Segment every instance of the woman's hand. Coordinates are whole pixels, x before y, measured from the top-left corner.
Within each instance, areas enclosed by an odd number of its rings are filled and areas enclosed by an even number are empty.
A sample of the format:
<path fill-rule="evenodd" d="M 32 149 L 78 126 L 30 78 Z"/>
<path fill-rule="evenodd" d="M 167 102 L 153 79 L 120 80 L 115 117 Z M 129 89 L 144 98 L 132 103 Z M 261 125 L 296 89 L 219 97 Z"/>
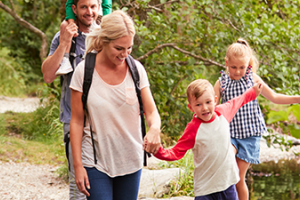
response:
<path fill-rule="evenodd" d="M 87 196 L 91 196 L 90 195 L 87 190 L 88 189 L 90 189 L 90 186 L 86 170 L 83 166 L 78 167 L 74 168 L 75 172 L 75 180 L 78 190 Z"/>
<path fill-rule="evenodd" d="M 144 138 L 143 145 L 143 149 L 149 153 L 151 153 L 155 155 L 158 151 L 159 150 L 161 141 L 160 136 L 160 129 L 156 129 L 152 128 L 151 130 L 151 127 Z"/>

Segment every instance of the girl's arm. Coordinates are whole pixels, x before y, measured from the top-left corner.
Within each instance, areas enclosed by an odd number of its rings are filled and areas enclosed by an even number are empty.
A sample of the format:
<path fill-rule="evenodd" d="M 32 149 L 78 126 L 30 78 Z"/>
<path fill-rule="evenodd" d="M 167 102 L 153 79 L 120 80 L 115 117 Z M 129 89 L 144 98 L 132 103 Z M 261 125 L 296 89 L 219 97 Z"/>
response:
<path fill-rule="evenodd" d="M 216 104 L 217 106 L 220 102 L 220 82 L 221 81 L 217 80 L 214 86 L 215 96 L 217 96 Z"/>
<path fill-rule="evenodd" d="M 78 188 L 80 192 L 84 193 L 85 195 L 89 196 L 89 192 L 85 189 L 90 187 L 86 170 L 83 166 L 81 158 L 82 139 L 83 135 L 84 121 L 84 113 L 83 106 L 81 98 L 82 96 L 82 92 L 81 92 L 71 89 L 71 112 L 70 133 L 70 137 L 73 159 L 73 164 L 75 172 L 75 181 Z"/>
<path fill-rule="evenodd" d="M 101 4 L 103 12 L 103 16 L 104 16 L 111 13 L 112 11 L 112 0 L 102 0 L 102 4 Z"/>
<path fill-rule="evenodd" d="M 67 20 L 71 19 L 74 20 L 73 22 L 75 21 L 76 17 L 75 19 L 75 14 L 74 14 L 72 9 L 73 1 L 74 0 L 67 0 L 66 5 L 66 16 L 65 20 L 69 21 Z"/>
<path fill-rule="evenodd" d="M 145 149 L 147 152 L 155 154 L 159 149 L 161 141 L 160 138 L 160 132 L 161 120 L 157 109 L 152 95 L 149 87 L 146 87 L 141 90 L 141 95 L 146 119 L 149 129 L 144 139 L 144 143 L 143 145 Z"/>
<path fill-rule="evenodd" d="M 291 96 L 277 93 L 268 86 L 257 74 L 253 73 L 254 81 L 254 82 L 258 82 L 259 81 L 263 84 L 263 88 L 261 94 L 263 96 L 270 101 L 276 104 L 287 104 L 300 103 L 300 96 Z"/>

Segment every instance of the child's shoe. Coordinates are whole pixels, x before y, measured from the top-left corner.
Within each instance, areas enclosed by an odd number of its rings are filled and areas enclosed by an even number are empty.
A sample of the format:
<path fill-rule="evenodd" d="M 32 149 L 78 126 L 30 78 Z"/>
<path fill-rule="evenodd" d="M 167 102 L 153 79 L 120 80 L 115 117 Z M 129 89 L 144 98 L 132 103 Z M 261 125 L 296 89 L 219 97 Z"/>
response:
<path fill-rule="evenodd" d="M 64 56 L 60 66 L 58 70 L 56 71 L 55 75 L 58 76 L 62 75 L 67 74 L 73 71 L 73 69 L 68 57 Z"/>

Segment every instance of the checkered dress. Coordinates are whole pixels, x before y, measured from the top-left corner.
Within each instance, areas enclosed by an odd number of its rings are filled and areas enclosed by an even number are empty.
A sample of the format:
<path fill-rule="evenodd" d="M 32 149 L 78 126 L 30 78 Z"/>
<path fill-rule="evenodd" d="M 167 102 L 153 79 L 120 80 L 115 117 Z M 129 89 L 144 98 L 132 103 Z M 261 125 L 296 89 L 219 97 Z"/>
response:
<path fill-rule="evenodd" d="M 256 99 L 242 106 L 236 114 L 230 123 L 230 127 L 231 137 L 241 139 L 246 138 L 252 136 L 259 136 L 263 134 L 267 131 L 263 116 L 261 111 L 257 100 Z M 247 70 L 245 75 L 239 80 L 231 80 L 228 75 L 223 71 L 221 71 L 221 77 L 219 78 L 221 87 L 221 91 L 222 103 L 229 101 L 229 100 L 242 94 L 248 89 L 254 85 L 252 69 L 250 65 Z"/>

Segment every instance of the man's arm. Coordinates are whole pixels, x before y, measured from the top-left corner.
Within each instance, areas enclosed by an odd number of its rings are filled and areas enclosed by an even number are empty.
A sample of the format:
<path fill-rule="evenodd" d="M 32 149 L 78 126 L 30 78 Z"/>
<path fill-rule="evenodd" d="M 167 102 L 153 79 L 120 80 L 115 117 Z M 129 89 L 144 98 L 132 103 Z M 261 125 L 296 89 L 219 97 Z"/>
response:
<path fill-rule="evenodd" d="M 77 25 L 74 23 L 70 23 L 66 28 L 66 29 L 62 35 L 60 35 L 59 44 L 57 48 L 54 53 L 46 58 L 42 64 L 41 71 L 42 69 L 43 77 L 46 83 L 50 83 L 53 82 L 56 77 L 55 73 L 58 69 L 60 65 L 67 47 L 70 43 L 71 45 L 72 38 L 75 33 L 77 33 Z"/>
<path fill-rule="evenodd" d="M 181 159 L 189 149 L 193 148 L 195 144 L 195 140 L 198 128 L 199 128 L 200 123 L 192 121 L 192 122 L 188 124 L 183 134 L 177 142 L 175 146 L 172 148 L 168 149 L 164 149 L 162 145 L 161 146 L 158 152 L 154 156 L 159 159 L 168 161 L 172 161 Z"/>

